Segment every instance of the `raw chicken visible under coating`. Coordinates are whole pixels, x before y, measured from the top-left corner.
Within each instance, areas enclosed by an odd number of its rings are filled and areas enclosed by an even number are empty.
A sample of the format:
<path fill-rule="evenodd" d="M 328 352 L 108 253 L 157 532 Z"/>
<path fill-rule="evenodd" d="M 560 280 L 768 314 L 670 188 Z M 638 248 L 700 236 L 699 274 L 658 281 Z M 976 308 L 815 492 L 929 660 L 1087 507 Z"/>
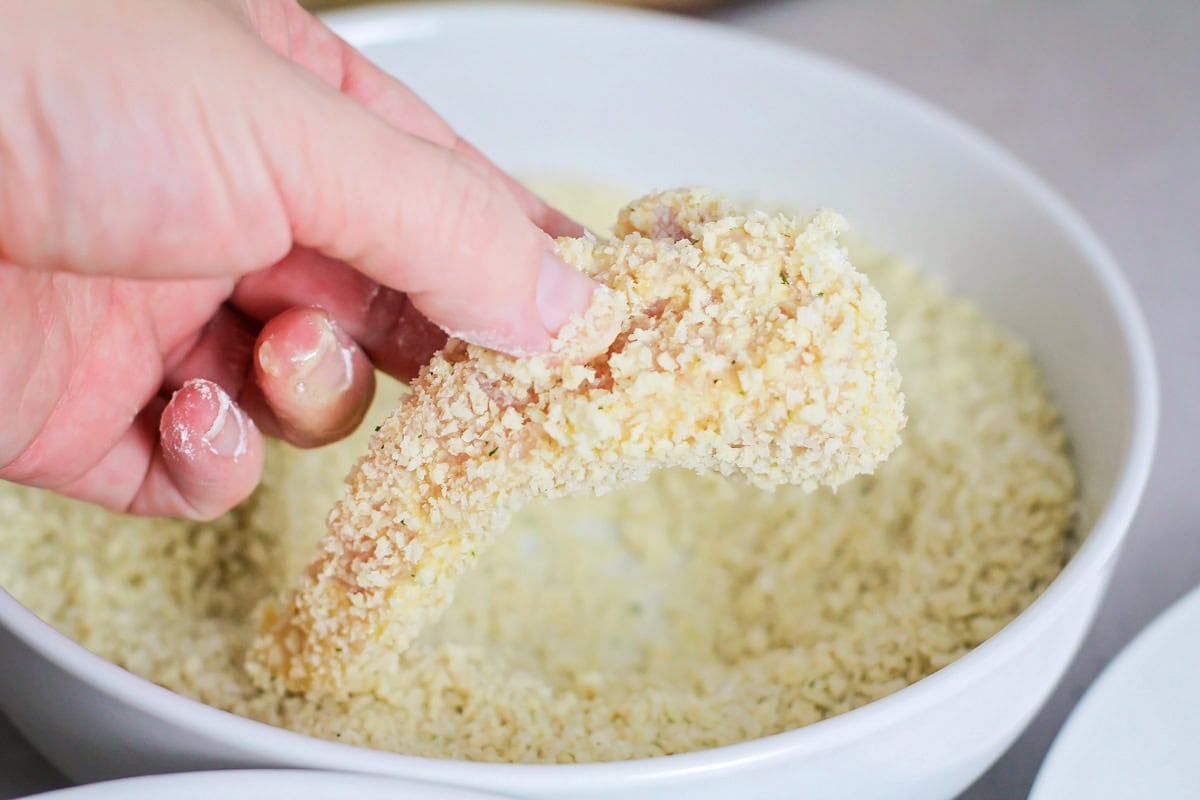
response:
<path fill-rule="evenodd" d="M 603 284 L 589 311 L 560 334 L 553 356 L 516 359 L 453 340 L 421 373 L 404 403 L 390 415 L 347 480 L 347 491 L 328 517 L 328 533 L 297 589 L 263 607 L 260 632 L 246 664 L 256 680 L 312 695 L 340 695 L 371 690 L 373 664 L 407 645 L 450 601 L 456 581 L 478 552 L 528 500 L 610 490 L 672 465 L 739 476 L 759 486 L 838 484 L 875 468 L 897 446 L 904 416 L 894 345 L 886 333 L 884 301 L 851 264 L 838 239 L 844 220 L 825 210 L 806 220 L 731 210 L 726 200 L 700 189 L 652 194 L 621 211 L 613 240 L 561 239 L 556 245 L 563 258 Z M 572 351 L 603 352 L 584 364 L 572 360 Z"/>

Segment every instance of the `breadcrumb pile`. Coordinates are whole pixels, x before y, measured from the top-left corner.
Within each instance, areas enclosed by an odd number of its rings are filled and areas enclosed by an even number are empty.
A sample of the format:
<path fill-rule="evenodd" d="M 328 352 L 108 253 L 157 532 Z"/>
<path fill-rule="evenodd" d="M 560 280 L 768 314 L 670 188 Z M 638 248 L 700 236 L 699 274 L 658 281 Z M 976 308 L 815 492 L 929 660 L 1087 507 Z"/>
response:
<path fill-rule="evenodd" d="M 734 210 L 728 201 L 702 188 L 651 194 L 622 209 L 611 240 L 560 238 L 558 254 L 601 284 L 587 315 L 560 334 L 550 357 L 515 358 L 454 340 L 416 378 L 411 396 L 383 424 L 328 519 L 329 531 L 297 590 L 263 609 L 262 634 L 251 651 L 248 667 L 261 684 L 316 695 L 344 696 L 373 689 L 381 660 L 392 658 L 450 603 L 459 575 L 529 501 L 609 491 L 670 466 L 737 476 L 765 489 L 784 484 L 835 486 L 873 469 L 896 448 L 904 418 L 894 344 L 887 334 L 884 300 L 853 266 L 839 237 L 846 225 L 834 212 L 822 211 L 808 219 Z M 580 364 L 579 350 L 600 354 Z"/>
<path fill-rule="evenodd" d="M 210 523 L 124 517 L 36 490 L 0 484 L 0 585 L 83 646 L 137 674 L 205 703 L 278 726 L 340 742 L 433 757 L 512 762 L 586 762 L 657 756 L 717 746 L 807 725 L 883 697 L 950 663 L 996 632 L 1040 594 L 1073 551 L 1075 483 L 1063 428 L 1027 346 L 997 329 L 969 303 L 948 296 L 912 265 L 852 243 L 852 259 L 884 297 L 907 397 L 904 442 L 874 474 L 853 479 L 834 492 L 783 486 L 771 491 L 717 476 L 670 469 L 601 497 L 581 496 L 527 505 L 463 578 L 451 606 L 403 652 L 381 664 L 371 693 L 313 699 L 255 685 L 242 666 L 256 631 L 253 609 L 295 581 L 324 533 L 323 516 L 342 492 L 341 482 L 403 389 L 385 381 L 363 428 L 346 442 L 307 452 L 269 441 L 265 482 L 241 507 Z M 583 203 L 616 208 L 577 190 L 550 196 L 588 222 L 598 217 L 578 210 Z"/>

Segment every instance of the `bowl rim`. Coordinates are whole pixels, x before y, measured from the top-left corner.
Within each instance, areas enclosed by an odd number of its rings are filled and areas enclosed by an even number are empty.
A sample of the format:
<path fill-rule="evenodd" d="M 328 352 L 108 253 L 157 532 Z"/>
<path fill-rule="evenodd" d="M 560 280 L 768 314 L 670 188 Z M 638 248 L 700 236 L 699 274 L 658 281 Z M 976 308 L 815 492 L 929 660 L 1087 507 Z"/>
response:
<path fill-rule="evenodd" d="M 320 739 L 232 714 L 176 693 L 129 672 L 91 652 L 45 623 L 0 587 L 0 623 L 42 657 L 121 702 L 168 723 L 224 743 L 234 742 L 248 754 L 270 762 L 402 776 L 418 780 L 447 781 L 449 769 L 456 783 L 474 786 L 535 786 L 542 790 L 568 789 L 586 780 L 596 785 L 644 785 L 686 775 L 737 770 L 755 764 L 827 750 L 889 725 L 967 687 L 988 672 L 1010 645 L 1050 624 L 1051 610 L 1079 591 L 1085 576 L 1106 571 L 1115 557 L 1144 491 L 1152 462 L 1158 428 L 1159 388 L 1151 338 L 1134 293 L 1110 253 L 1086 222 L 1048 184 L 987 136 L 912 92 L 837 60 L 708 21 L 624 8 L 528 2 L 466 2 L 381 4 L 323 15 L 332 28 L 359 46 L 372 44 L 367 33 L 409 31 L 467 15 L 475 22 L 488 15 L 510 22 L 528 14 L 565 17 L 573 21 L 657 26 L 664 35 L 753 50 L 755 56 L 787 68 L 830 74 L 861 92 L 886 97 L 960 145 L 1044 213 L 1080 253 L 1114 311 L 1133 377 L 1133 419 L 1117 480 L 1080 547 L 1047 589 L 1013 620 L 975 648 L 942 669 L 879 700 L 804 727 L 716 748 L 644 759 L 576 764 L 513 764 L 443 759 L 383 751 Z"/>
<path fill-rule="evenodd" d="M 24 800 L 157 800 L 184 792 L 190 797 L 226 797 L 219 792 L 235 792 L 238 798 L 274 797 L 285 790 L 291 793 L 299 792 L 303 798 L 328 797 L 322 793 L 336 791 L 336 797 L 348 796 L 351 789 L 360 800 L 390 800 L 402 795 L 406 800 L 435 799 L 442 800 L 507 800 L 500 795 L 485 794 L 473 789 L 463 789 L 394 777 L 324 770 L 280 769 L 232 769 L 224 770 L 190 771 L 129 777 L 52 790 L 29 796 Z"/>

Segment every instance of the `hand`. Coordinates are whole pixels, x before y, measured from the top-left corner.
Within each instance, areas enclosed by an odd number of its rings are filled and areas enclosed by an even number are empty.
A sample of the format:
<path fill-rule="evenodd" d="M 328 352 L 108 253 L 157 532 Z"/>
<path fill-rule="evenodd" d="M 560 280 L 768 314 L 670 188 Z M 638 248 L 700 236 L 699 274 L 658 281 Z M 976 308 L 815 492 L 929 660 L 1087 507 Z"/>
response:
<path fill-rule="evenodd" d="M 38 0 L 0 0 L 0 323 L 0 476 L 134 513 L 206 518 L 218 515 L 248 495 L 259 479 L 263 456 L 260 430 L 309 447 L 342 437 L 359 423 L 373 391 L 373 364 L 401 377 L 411 376 L 444 339 L 444 331 L 509 352 L 539 352 L 568 317 L 586 307 L 594 284 L 553 257 L 548 235 L 578 234 L 580 229 L 492 166 L 407 88 L 385 75 L 290 0 Z"/>

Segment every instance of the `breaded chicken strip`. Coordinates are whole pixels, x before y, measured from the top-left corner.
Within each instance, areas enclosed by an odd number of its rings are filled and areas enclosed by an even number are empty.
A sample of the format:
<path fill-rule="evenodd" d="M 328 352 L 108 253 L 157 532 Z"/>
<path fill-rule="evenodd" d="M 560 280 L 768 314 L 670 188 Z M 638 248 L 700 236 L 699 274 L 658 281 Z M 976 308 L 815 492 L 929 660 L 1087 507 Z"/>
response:
<path fill-rule="evenodd" d="M 761 487 L 836 485 L 875 468 L 897 445 L 905 417 L 893 342 L 886 333 L 884 301 L 851 264 L 838 239 L 845 222 L 827 210 L 807 220 L 732 211 L 727 201 L 702 189 L 651 194 L 621 211 L 613 240 L 560 239 L 559 255 L 602 284 L 589 312 L 560 334 L 552 355 L 516 359 L 454 340 L 421 372 L 405 402 L 389 416 L 347 479 L 347 489 L 328 519 L 328 533 L 296 590 L 262 608 L 260 633 L 247 659 L 255 680 L 311 695 L 341 695 L 370 690 L 374 663 L 404 648 L 445 608 L 464 569 L 521 506 L 534 498 L 556 498 L 580 492 L 602 493 L 670 466 L 737 476 Z M 576 355 L 599 350 L 601 354 L 582 364 Z"/>

